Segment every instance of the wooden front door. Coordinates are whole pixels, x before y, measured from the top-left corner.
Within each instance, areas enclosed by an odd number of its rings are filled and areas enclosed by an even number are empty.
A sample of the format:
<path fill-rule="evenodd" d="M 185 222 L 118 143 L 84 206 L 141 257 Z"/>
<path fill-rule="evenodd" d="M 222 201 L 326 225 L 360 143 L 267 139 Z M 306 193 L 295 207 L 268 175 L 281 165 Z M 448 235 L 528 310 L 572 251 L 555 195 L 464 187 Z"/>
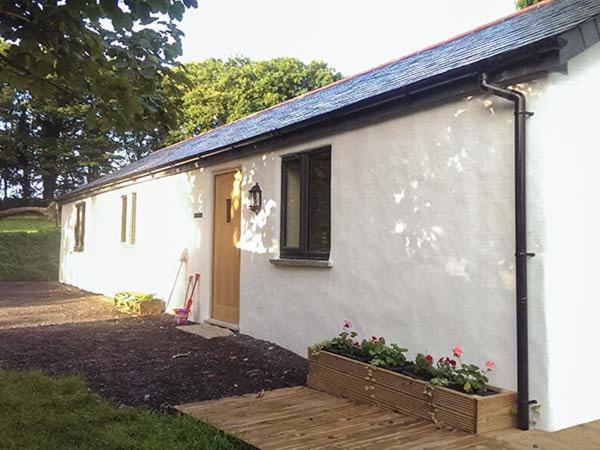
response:
<path fill-rule="evenodd" d="M 213 263 L 212 304 L 212 318 L 218 320 L 233 324 L 239 324 L 240 259 L 240 251 L 239 246 L 241 218 L 241 171 L 235 171 L 215 176 L 214 223 Z"/>

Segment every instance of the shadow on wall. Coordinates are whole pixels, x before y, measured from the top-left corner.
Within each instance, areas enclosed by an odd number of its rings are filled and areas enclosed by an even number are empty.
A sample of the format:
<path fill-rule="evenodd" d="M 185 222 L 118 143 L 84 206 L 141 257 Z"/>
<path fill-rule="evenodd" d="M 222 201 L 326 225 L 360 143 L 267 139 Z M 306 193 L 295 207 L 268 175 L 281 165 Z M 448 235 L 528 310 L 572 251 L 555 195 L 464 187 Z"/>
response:
<path fill-rule="evenodd" d="M 496 139 L 498 129 L 512 129 L 512 114 L 503 114 L 512 110 L 512 104 L 491 96 L 466 97 L 451 117 L 433 121 L 415 131 L 416 151 L 406 152 L 401 160 L 403 184 L 389 183 L 397 189 L 388 193 L 395 216 L 388 230 L 393 240 L 401 240 L 404 256 L 411 260 L 418 254 L 418 262 L 441 266 L 441 272 L 448 276 L 460 278 L 469 283 L 473 273 L 481 271 L 480 260 L 470 260 L 468 255 L 479 255 L 487 247 L 490 253 L 505 253 L 502 249 L 510 244 L 506 242 L 507 232 L 512 234 L 513 201 L 506 196 L 512 194 L 513 180 L 506 175 L 512 173 L 512 152 L 506 153 L 507 141 L 504 132 L 500 141 Z M 489 275 L 496 274 L 496 280 L 487 280 L 488 287 L 499 286 L 512 290 L 514 286 L 514 259 L 501 257 L 497 261 L 497 270 L 490 266 Z M 533 85 L 525 85 L 520 88 L 529 96 L 537 94 Z M 503 115 L 488 121 L 481 121 L 483 109 L 491 117 L 502 111 Z M 494 120 L 503 121 L 500 127 L 494 125 Z"/>
<path fill-rule="evenodd" d="M 276 236 L 277 228 L 277 221 L 272 219 L 277 218 L 277 204 L 273 196 L 278 185 L 279 176 L 277 171 L 280 167 L 279 158 L 274 152 L 262 154 L 258 160 L 254 159 L 249 166 L 244 167 L 241 186 L 242 190 L 242 231 L 239 245 L 241 250 L 257 254 L 276 253 L 279 249 L 279 239 L 267 236 Z M 258 213 L 251 212 L 247 206 L 250 202 L 249 190 L 258 181 L 263 191 L 262 207 Z"/>

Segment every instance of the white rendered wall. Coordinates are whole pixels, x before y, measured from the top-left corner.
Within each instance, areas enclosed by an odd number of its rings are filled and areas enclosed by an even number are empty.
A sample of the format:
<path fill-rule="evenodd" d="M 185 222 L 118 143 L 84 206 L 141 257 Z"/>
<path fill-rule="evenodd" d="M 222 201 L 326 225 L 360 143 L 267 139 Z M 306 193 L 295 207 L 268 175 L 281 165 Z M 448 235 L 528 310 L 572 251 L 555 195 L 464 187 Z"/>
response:
<path fill-rule="evenodd" d="M 600 419 L 600 393 L 593 385 L 600 370 L 598 347 L 600 343 L 600 298 L 597 285 L 600 247 L 600 221 L 598 196 L 600 192 L 600 43 L 569 62 L 569 75 L 554 74 L 550 78 L 547 88 L 537 101 L 536 115 L 531 122 L 535 135 L 535 145 L 543 149 L 544 195 L 543 209 L 546 220 L 546 245 L 544 258 L 546 311 L 548 336 L 549 402 L 543 409 L 549 405 L 548 429 L 557 429 Z"/>
<path fill-rule="evenodd" d="M 120 289 L 150 291 L 166 299 L 177 269 L 177 258 L 184 247 L 191 252 L 189 272 L 201 271 L 203 279 L 194 317 L 197 321 L 209 317 L 212 238 L 212 197 L 214 173 L 232 167 L 242 167 L 244 193 L 258 180 L 263 190 L 263 210 L 256 216 L 244 205 L 242 215 L 240 324 L 241 332 L 273 341 L 304 356 L 307 346 L 337 333 L 344 318 L 351 320 L 362 336 L 381 335 L 415 352 L 426 351 L 440 357 L 456 344 L 465 347 L 465 361 L 483 364 L 488 358 L 497 362 L 492 384 L 516 389 L 514 239 L 513 106 L 505 100 L 485 95 L 453 102 L 314 141 L 247 158 L 225 166 L 212 167 L 140 183 L 87 199 L 87 214 L 85 252 L 73 253 L 74 205 L 63 207 L 63 237 L 61 253 L 61 281 L 109 295 Z M 279 255 L 281 154 L 332 145 L 332 269 L 272 266 L 268 259 Z M 554 407 L 548 392 L 547 318 L 555 316 L 544 307 L 544 296 L 551 285 L 545 281 L 545 214 L 549 211 L 540 193 L 549 182 L 541 158 L 548 154 L 547 130 L 535 125 L 545 98 L 545 80 L 524 87 L 537 117 L 531 121 L 529 164 L 529 249 L 539 254 L 530 263 L 530 308 L 531 396 L 543 405 L 538 423 L 543 428 L 558 428 L 564 421 L 553 421 Z M 138 237 L 134 247 L 120 244 L 120 195 L 134 190 L 138 197 Z M 173 303 L 182 303 L 184 286 L 181 282 Z M 205 217 L 194 220 L 193 213 L 202 211 Z"/>

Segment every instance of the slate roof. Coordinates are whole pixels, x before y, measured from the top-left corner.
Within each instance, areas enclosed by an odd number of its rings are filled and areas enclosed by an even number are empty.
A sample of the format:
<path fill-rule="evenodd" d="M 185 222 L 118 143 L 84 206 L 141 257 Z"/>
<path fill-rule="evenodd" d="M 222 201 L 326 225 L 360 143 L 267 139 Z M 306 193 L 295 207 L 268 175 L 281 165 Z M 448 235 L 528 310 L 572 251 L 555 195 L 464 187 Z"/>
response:
<path fill-rule="evenodd" d="M 387 93 L 401 90 L 419 82 L 517 50 L 567 31 L 587 20 L 600 14 L 600 0 L 547 0 L 535 6 L 488 24 L 452 39 L 303 95 L 192 138 L 157 151 L 110 174 L 106 175 L 71 192 L 67 196 L 101 186 L 117 180 L 145 173 L 154 169 L 214 151 L 288 127 L 302 123 Z"/>

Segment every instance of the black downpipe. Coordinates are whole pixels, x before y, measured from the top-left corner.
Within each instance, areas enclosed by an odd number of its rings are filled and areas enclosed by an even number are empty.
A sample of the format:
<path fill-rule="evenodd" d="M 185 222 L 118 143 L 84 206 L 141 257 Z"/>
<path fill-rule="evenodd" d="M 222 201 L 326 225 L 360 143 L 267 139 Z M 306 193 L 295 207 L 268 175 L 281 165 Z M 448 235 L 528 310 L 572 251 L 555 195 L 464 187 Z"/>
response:
<path fill-rule="evenodd" d="M 480 79 L 480 85 L 483 90 L 513 102 L 515 118 L 515 193 L 516 269 L 516 305 L 517 351 L 517 370 L 518 402 L 517 409 L 518 427 L 522 430 L 529 430 L 529 404 L 534 403 L 529 400 L 529 368 L 528 345 L 528 297 L 527 274 L 527 258 L 535 255 L 527 252 L 526 196 L 526 118 L 532 115 L 526 108 L 526 96 L 518 91 L 501 87 L 490 83 L 487 74 L 483 73 Z"/>

